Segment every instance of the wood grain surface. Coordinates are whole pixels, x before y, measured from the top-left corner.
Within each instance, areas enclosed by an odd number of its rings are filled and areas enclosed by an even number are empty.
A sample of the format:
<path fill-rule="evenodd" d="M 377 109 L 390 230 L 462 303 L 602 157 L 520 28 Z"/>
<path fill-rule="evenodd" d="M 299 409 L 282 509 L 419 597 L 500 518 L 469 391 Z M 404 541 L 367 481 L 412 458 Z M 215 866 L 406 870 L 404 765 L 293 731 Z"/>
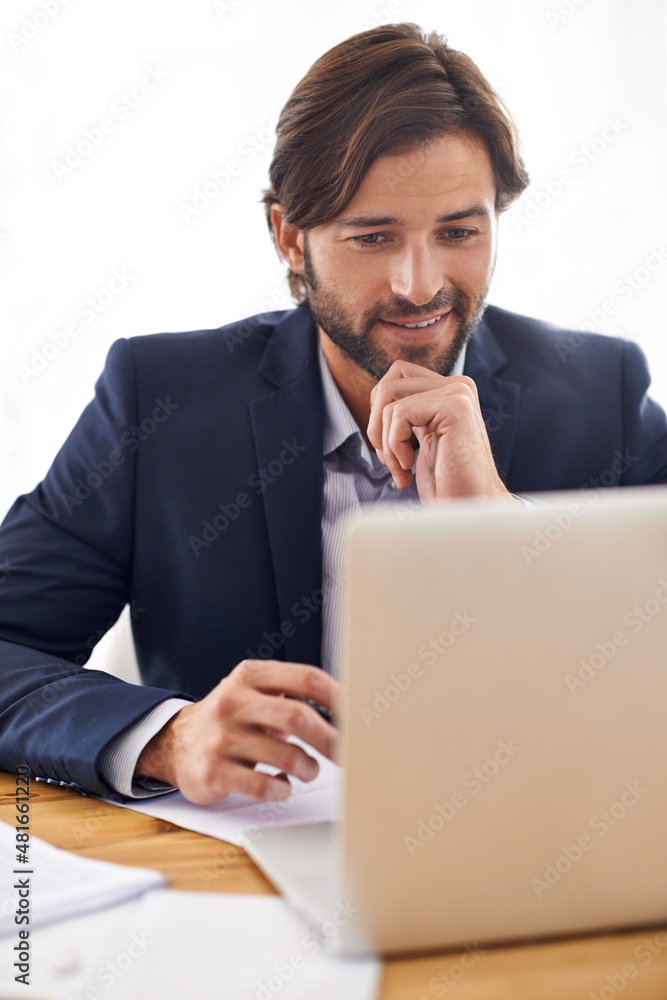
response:
<path fill-rule="evenodd" d="M 385 963 L 379 1000 L 436 1000 L 442 996 L 454 1000 L 616 1000 L 667 1000 L 667 934 L 662 926 L 627 933 L 491 948 L 473 948 L 467 952 L 451 951 L 434 955 L 387 959 Z M 158 869 L 166 875 L 170 888 L 194 891 L 276 894 L 272 886 L 241 848 L 69 790 L 36 782 L 31 783 L 31 833 L 52 844 L 84 856 L 118 863 Z M 15 776 L 0 771 L 0 820 L 14 825 Z"/>

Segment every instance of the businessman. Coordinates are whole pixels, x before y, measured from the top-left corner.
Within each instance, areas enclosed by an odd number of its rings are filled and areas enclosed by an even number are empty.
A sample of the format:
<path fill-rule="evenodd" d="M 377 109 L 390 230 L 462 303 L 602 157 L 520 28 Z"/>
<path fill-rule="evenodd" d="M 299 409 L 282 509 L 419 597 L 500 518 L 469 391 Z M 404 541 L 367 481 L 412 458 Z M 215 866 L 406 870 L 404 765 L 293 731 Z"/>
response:
<path fill-rule="evenodd" d="M 282 110 L 264 205 L 271 235 L 285 263 L 296 309 L 256 316 L 212 330 L 121 339 L 112 346 L 94 396 L 36 490 L 17 499 L 0 528 L 0 560 L 8 569 L 0 595 L 0 766 L 11 770 L 26 762 L 37 775 L 117 800 L 178 789 L 193 802 L 212 803 L 235 791 L 259 800 L 289 796 L 291 775 L 310 781 L 318 771 L 313 757 L 287 739 L 293 735 L 335 760 L 338 733 L 309 701 L 335 712 L 341 695 L 336 675 L 337 530 L 342 516 L 369 502 L 445 503 L 452 498 L 482 496 L 515 505 L 534 492 L 667 482 L 667 419 L 647 394 L 650 378 L 640 348 L 620 339 L 574 333 L 485 304 L 495 262 L 499 216 L 529 183 L 511 117 L 474 64 L 435 34 L 405 23 L 366 31 L 329 50 L 306 74 Z M 129 603 L 142 686 L 83 668 L 92 648 Z M 258 762 L 278 767 L 277 777 L 256 771 Z"/>

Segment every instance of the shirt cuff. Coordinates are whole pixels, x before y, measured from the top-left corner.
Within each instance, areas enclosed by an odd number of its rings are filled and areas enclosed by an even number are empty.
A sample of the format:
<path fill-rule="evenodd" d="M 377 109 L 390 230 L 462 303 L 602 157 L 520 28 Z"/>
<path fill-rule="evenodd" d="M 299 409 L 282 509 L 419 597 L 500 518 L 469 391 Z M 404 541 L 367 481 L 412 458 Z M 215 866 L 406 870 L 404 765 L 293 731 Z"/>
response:
<path fill-rule="evenodd" d="M 153 736 L 183 707 L 193 702 L 179 698 L 171 698 L 158 705 L 144 716 L 134 725 L 110 742 L 103 753 L 98 766 L 103 779 L 117 792 L 129 798 L 145 798 L 167 793 L 177 789 L 167 783 L 146 777 L 137 778 L 133 777 L 137 762 L 142 751 Z"/>

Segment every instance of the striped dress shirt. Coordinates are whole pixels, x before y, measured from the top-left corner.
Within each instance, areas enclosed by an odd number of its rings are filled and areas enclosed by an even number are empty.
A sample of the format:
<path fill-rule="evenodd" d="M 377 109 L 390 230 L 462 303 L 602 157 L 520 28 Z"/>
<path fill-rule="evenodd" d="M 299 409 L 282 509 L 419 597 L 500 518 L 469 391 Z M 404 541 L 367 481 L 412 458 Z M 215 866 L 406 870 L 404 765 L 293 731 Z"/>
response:
<path fill-rule="evenodd" d="M 366 504 L 387 502 L 421 506 L 414 473 L 410 486 L 403 490 L 397 488 L 388 469 L 368 447 L 355 420 L 343 399 L 331 373 L 320 343 L 318 349 L 324 400 L 323 462 L 324 466 L 322 529 L 323 562 L 322 651 L 321 665 L 328 672 L 341 680 L 340 645 L 337 623 L 341 621 L 344 577 L 343 528 L 348 518 Z M 466 351 L 465 346 L 451 374 L 462 375 Z"/>

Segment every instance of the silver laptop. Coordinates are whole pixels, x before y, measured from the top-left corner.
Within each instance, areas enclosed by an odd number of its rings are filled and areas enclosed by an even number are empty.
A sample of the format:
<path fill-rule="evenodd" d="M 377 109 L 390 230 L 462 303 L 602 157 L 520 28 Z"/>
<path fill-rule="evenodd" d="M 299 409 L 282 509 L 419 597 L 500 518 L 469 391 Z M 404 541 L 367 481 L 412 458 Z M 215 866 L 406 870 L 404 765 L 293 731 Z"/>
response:
<path fill-rule="evenodd" d="M 427 509 L 377 507 L 354 520 L 348 534 L 347 621 L 344 626 L 347 704 L 343 715 L 344 769 L 343 813 L 341 823 L 264 829 L 247 848 L 259 865 L 312 924 L 313 932 L 343 951 L 393 953 L 664 923 L 667 911 L 667 486 L 539 494 L 535 508 L 479 500 L 455 501 Z"/>

